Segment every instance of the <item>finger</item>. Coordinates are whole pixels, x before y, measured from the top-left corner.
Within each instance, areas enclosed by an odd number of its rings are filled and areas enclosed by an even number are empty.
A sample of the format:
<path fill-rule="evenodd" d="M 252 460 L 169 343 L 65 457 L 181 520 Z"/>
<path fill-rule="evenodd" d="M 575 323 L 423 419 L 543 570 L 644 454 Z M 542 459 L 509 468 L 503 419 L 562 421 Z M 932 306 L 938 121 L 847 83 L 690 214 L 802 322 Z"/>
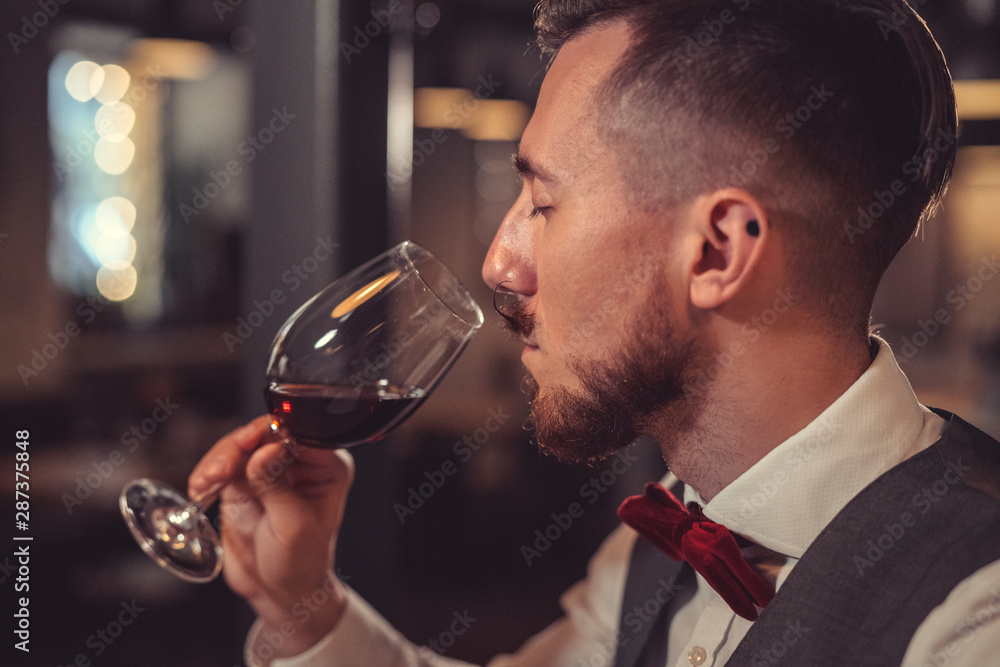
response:
<path fill-rule="evenodd" d="M 246 481 L 276 526 L 301 527 L 303 521 L 320 520 L 326 528 L 332 528 L 330 520 L 339 521 L 354 474 L 353 458 L 346 450 L 325 450 L 302 448 L 297 452 L 294 445 L 288 446 L 281 443 L 270 443 L 255 451 L 246 464 Z"/>
<path fill-rule="evenodd" d="M 298 493 L 305 495 L 316 493 L 325 493 L 334 488 L 349 487 L 353 480 L 354 462 L 347 450 L 310 448 L 303 446 L 293 441 L 285 442 L 286 451 L 283 455 L 282 462 L 287 463 L 288 483 L 292 485 Z"/>
<path fill-rule="evenodd" d="M 243 479 L 237 479 L 226 486 L 220 494 L 219 515 L 223 538 L 239 536 L 239 539 L 250 539 L 264 514 L 263 508 L 257 499 L 252 495 L 252 491 Z"/>
<path fill-rule="evenodd" d="M 264 415 L 231 432 L 219 440 L 202 458 L 192 471 L 188 481 L 188 493 L 193 496 L 207 490 L 212 486 L 232 479 L 238 475 L 244 461 L 249 454 L 259 447 L 262 441 L 271 434 L 269 417 Z"/>
<path fill-rule="evenodd" d="M 292 443 L 273 442 L 257 448 L 248 459 L 245 466 L 246 480 L 258 497 L 270 493 L 293 493 L 297 495 L 310 496 L 349 487 L 353 479 L 354 468 L 353 459 L 346 450 L 325 450 L 305 447 Z"/>

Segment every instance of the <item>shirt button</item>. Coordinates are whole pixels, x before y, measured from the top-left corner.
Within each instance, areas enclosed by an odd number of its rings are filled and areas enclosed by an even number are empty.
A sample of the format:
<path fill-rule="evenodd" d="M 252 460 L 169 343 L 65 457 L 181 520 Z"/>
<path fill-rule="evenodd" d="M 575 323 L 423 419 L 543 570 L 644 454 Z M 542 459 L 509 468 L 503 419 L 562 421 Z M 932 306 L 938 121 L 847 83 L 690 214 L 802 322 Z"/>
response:
<path fill-rule="evenodd" d="M 695 646 L 688 652 L 688 661 L 693 667 L 697 667 L 701 665 L 706 661 L 707 655 L 706 650 L 699 646 Z"/>

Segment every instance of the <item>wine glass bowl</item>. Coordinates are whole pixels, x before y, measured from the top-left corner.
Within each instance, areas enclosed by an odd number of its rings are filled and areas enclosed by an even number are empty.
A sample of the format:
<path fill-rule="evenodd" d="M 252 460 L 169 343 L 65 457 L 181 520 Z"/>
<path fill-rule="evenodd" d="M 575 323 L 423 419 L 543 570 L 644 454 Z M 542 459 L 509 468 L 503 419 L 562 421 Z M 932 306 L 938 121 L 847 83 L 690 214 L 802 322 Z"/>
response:
<path fill-rule="evenodd" d="M 330 449 L 377 441 L 411 414 L 433 390 L 484 321 L 482 311 L 460 281 L 428 251 L 411 242 L 404 242 L 362 265 L 327 286 L 301 306 L 280 328 L 272 345 L 266 372 L 265 400 L 272 418 L 272 429 L 287 443 Z M 222 569 L 222 543 L 203 510 L 216 499 L 225 482 L 190 500 L 163 483 L 141 478 L 123 488 L 119 507 L 137 543 L 158 563 L 187 581 L 204 582 L 214 579 Z"/>
<path fill-rule="evenodd" d="M 266 398 L 276 432 L 303 445 L 322 448 L 344 447 L 378 439 L 405 419 L 425 399 L 483 321 L 482 313 L 462 283 L 427 251 L 408 241 L 363 265 L 318 293 L 293 314 L 276 335 L 267 369 Z"/>

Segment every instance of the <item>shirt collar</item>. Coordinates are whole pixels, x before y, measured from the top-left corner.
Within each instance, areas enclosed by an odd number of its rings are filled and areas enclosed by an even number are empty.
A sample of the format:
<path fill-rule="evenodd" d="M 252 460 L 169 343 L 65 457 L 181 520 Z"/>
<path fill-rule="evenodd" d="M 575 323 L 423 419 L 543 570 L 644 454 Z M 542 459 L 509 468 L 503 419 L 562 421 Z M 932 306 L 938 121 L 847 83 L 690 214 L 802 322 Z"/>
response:
<path fill-rule="evenodd" d="M 756 543 L 795 558 L 800 558 L 819 533 L 853 497 L 883 473 L 932 443 L 939 437 L 943 420 L 920 404 L 885 340 L 873 338 L 878 344 L 878 352 L 870 367 L 851 387 L 812 422 L 770 452 L 706 504 L 692 487 L 685 486 L 685 503 L 695 501 L 702 505 L 706 516 Z"/>

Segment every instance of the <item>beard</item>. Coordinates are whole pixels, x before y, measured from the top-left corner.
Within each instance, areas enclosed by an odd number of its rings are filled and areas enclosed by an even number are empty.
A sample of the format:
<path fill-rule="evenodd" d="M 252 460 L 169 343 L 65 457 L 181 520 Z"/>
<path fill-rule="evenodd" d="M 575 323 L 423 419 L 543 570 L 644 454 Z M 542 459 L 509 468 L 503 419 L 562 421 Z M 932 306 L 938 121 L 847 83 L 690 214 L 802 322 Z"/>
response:
<path fill-rule="evenodd" d="M 623 345 L 606 361 L 576 359 L 568 361 L 570 369 L 580 381 L 582 392 L 559 387 L 540 389 L 536 380 L 528 372 L 524 385 L 531 407 L 530 425 L 534 428 L 540 449 L 562 461 L 576 462 L 601 460 L 630 445 L 640 437 L 665 428 L 682 429 L 693 421 L 702 404 L 698 392 L 685 391 L 694 370 L 704 365 L 709 355 L 694 336 L 682 339 L 672 326 L 662 296 L 667 290 L 652 290 L 642 311 L 626 325 Z M 508 328 L 517 335 L 529 336 L 535 325 L 533 314 L 527 313 L 522 302 L 516 301 L 497 308 Z"/>

